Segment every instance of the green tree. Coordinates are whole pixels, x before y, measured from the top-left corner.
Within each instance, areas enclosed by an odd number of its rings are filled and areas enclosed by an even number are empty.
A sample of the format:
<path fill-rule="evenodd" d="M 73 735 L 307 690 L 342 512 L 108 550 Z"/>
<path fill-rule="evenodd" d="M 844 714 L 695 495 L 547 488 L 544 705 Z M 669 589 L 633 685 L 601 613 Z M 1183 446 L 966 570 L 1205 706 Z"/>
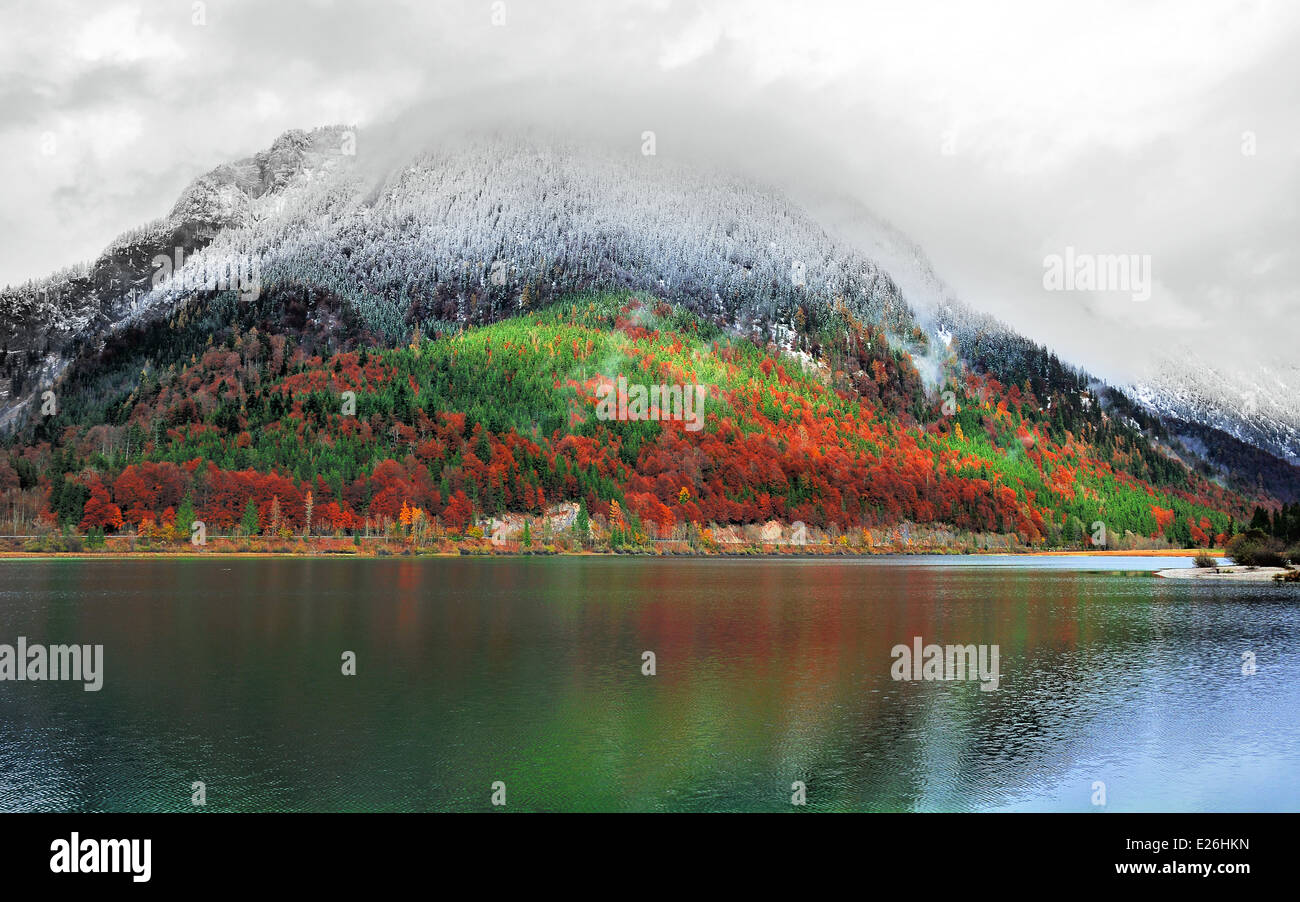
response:
<path fill-rule="evenodd" d="M 1267 533 L 1271 531 L 1271 525 L 1268 512 L 1258 505 L 1254 511 L 1252 519 L 1248 527 L 1251 530 L 1257 530 Z"/>
<path fill-rule="evenodd" d="M 90 496 L 89 489 L 79 482 L 66 480 L 62 473 L 56 473 L 52 479 L 48 504 L 51 511 L 55 513 L 60 524 L 76 524 L 82 519 L 85 505 Z"/>
<path fill-rule="evenodd" d="M 256 535 L 259 530 L 259 514 L 257 506 L 253 498 L 249 497 L 240 525 L 241 531 L 244 535 L 249 536 Z"/>
<path fill-rule="evenodd" d="M 175 525 L 179 535 L 186 539 L 190 537 L 193 523 L 196 519 L 195 510 L 190 496 L 186 495 L 176 513 Z"/>

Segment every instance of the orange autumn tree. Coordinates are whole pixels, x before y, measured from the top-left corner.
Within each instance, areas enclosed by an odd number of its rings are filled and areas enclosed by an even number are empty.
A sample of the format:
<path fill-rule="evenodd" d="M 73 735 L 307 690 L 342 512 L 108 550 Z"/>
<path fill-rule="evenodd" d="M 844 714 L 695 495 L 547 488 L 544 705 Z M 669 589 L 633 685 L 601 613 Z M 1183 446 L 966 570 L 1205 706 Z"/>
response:
<path fill-rule="evenodd" d="M 1157 533 L 1163 533 L 1174 523 L 1176 516 L 1175 512 L 1172 508 L 1168 509 L 1161 508 L 1157 505 L 1151 505 L 1151 512 L 1157 524 Z"/>
<path fill-rule="evenodd" d="M 408 530 L 413 539 L 422 534 L 428 518 L 423 509 L 403 501 L 399 514 L 399 523 Z"/>
<path fill-rule="evenodd" d="M 96 480 L 90 489 L 90 496 L 85 505 L 79 527 L 83 531 L 96 528 L 111 532 L 121 528 L 124 522 L 120 508 L 110 500 L 107 489 Z"/>
<path fill-rule="evenodd" d="M 473 513 L 472 505 L 464 491 L 458 489 L 452 494 L 450 502 L 442 514 L 443 520 L 448 530 L 454 533 L 463 533 L 468 525 Z"/>

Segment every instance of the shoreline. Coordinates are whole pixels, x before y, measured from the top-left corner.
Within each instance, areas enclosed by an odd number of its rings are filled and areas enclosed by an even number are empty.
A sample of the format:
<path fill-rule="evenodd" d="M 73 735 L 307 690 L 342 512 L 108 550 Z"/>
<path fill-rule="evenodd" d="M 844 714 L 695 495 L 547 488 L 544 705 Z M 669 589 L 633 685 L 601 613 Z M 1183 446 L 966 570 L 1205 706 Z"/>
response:
<path fill-rule="evenodd" d="M 602 550 L 558 551 L 498 549 L 420 550 L 407 548 L 389 551 L 197 551 L 164 549 L 125 551 L 0 551 L 0 560 L 120 559 L 180 559 L 184 560 L 253 558 L 390 559 L 423 558 L 633 557 L 667 559 L 677 558 L 858 559 L 929 556 L 959 558 L 1013 557 L 1017 558 L 1056 557 L 1105 558 L 1115 557 L 1193 558 L 1205 549 L 1115 550 L 962 551 L 958 552 L 933 550 L 857 552 L 828 549 L 824 551 L 767 551 L 750 549 L 733 551 L 662 551 L 658 552 Z M 1197 568 L 1175 568 L 1155 573 L 1197 572 Z M 1202 572 L 1214 575 L 1210 569 Z"/>
<path fill-rule="evenodd" d="M 1200 581 L 1243 582 L 1285 582 L 1283 576 L 1296 572 L 1293 568 L 1237 565 L 1226 565 L 1212 568 L 1177 568 L 1156 571 L 1154 575 L 1159 578 Z"/>

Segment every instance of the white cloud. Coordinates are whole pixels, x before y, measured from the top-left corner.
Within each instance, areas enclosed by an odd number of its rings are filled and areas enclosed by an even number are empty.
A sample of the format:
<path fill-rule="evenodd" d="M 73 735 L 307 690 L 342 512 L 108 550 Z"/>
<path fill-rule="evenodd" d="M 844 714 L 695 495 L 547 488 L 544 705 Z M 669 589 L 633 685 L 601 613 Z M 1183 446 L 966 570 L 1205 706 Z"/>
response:
<path fill-rule="evenodd" d="M 186 55 L 179 43 L 166 33 L 141 21 L 142 7 L 122 4 L 91 15 L 80 28 L 73 42 L 73 57 L 87 63 L 133 64 L 144 60 L 175 63 L 183 61 Z"/>

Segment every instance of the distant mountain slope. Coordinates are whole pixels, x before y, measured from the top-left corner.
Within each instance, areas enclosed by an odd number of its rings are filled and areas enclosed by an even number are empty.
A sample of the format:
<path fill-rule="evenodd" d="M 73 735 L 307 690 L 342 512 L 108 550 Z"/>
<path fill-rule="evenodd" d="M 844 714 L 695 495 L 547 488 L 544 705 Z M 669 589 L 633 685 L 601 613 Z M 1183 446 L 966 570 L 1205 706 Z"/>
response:
<path fill-rule="evenodd" d="M 1229 373 L 1186 359 L 1168 362 L 1157 372 L 1131 390 L 1134 397 L 1150 409 L 1166 416 L 1214 428 L 1294 464 L 1300 464 L 1300 357 L 1296 360 L 1264 367 L 1247 366 L 1244 372 Z"/>

